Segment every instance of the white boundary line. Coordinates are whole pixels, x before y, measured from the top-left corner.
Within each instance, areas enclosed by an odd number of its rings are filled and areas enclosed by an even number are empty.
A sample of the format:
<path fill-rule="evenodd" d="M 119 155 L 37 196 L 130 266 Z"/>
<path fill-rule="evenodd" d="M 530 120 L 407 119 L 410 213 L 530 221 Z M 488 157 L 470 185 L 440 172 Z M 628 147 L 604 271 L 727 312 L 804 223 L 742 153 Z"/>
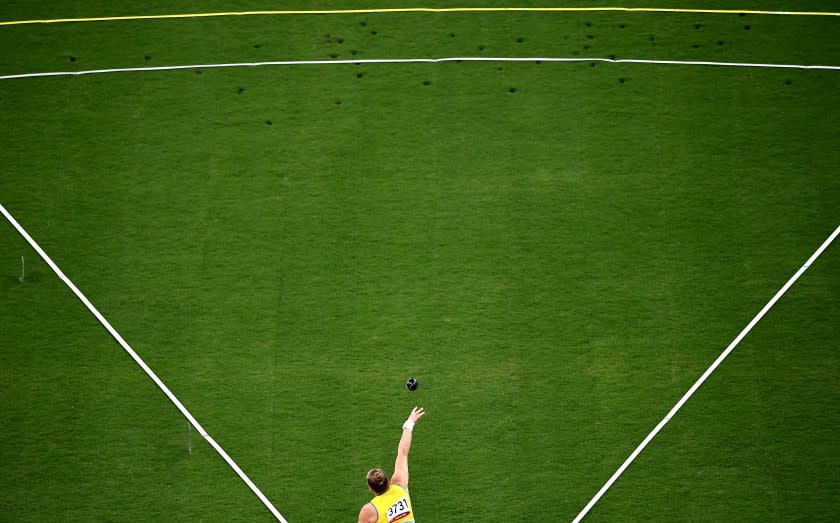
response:
<path fill-rule="evenodd" d="M 647 59 L 619 59 L 592 57 L 587 58 L 581 57 L 444 57 L 440 58 L 394 58 L 335 60 L 292 60 L 228 63 L 143 67 L 114 68 L 104 69 L 13 74 L 0 76 L 0 80 L 61 76 L 77 76 L 110 73 L 164 71 L 198 69 L 230 68 L 273 66 L 363 64 L 467 62 L 598 62 L 644 64 L 734 67 L 796 69 L 840 70 L 840 66 L 760 63 L 701 61 L 655 60 Z"/>
<path fill-rule="evenodd" d="M 108 331 L 122 347 L 147 374 L 205 439 L 221 456 L 280 522 L 287 523 L 283 517 L 259 489 L 221 447 L 204 429 L 163 382 L 158 377 L 74 284 L 58 267 L 8 211 L 0 203 L 0 211 L 58 276 L 73 292 Z"/>
<path fill-rule="evenodd" d="M 572 523 L 579 523 L 603 495 L 656 435 L 662 429 L 684 404 L 713 372 L 781 297 L 798 279 L 822 253 L 840 233 L 840 225 L 833 232 L 802 266 L 773 297 L 720 355 L 647 436 L 575 518 Z"/>

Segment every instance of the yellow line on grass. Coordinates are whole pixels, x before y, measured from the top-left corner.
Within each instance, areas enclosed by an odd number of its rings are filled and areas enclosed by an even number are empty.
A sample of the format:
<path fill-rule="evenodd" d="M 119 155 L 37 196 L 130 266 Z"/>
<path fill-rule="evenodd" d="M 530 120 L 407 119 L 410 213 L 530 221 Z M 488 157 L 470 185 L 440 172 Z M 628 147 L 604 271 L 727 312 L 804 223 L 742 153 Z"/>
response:
<path fill-rule="evenodd" d="M 727 14 L 777 15 L 800 16 L 840 16 L 840 12 L 786 11 L 719 9 L 607 7 L 454 7 L 450 8 L 382 8 L 327 10 L 272 10 L 202 13 L 185 13 L 150 15 L 44 19 L 5 21 L 0 22 L 0 26 L 35 24 L 53 24 L 64 23 L 166 19 L 247 16 L 358 14 L 418 13 L 492 12 L 635 12 Z"/>

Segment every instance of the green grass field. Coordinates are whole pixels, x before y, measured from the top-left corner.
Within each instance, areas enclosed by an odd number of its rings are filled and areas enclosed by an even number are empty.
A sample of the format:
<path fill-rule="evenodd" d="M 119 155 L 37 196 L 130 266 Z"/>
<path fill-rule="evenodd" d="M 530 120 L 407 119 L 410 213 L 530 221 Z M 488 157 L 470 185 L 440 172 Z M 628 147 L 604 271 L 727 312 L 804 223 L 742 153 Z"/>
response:
<path fill-rule="evenodd" d="M 840 223 L 840 71 L 596 63 L 457 63 L 312 65 L 122 73 L 0 81 L 0 200 L 290 521 L 355 520 L 368 495 L 363 475 L 374 465 L 391 469 L 403 419 L 417 403 L 429 412 L 417 426 L 411 456 L 411 496 L 420 521 L 570 521 L 719 354 Z M 212 448 L 193 432 L 191 455 L 185 419 L 5 219 L 0 224 L 0 461 L 0 520 L 269 521 L 272 516 Z M 600 57 L 838 65 L 840 17 L 590 12 L 303 15 L 0 26 L 0 74 L 261 61 L 479 56 Z M 840 508 L 839 361 L 840 246 L 833 245 L 814 263 L 595 506 L 586 521 L 832 521 Z M 144 4 L 89 2 L 4 3 L 1 20 L 302 7 L 285 2 L 149 2 Z M 748 2 L 738 8 L 825 10 L 818 3 Z M 421 381 L 414 394 L 401 387 L 410 375 Z M 305 8 L 363 6 L 315 2 Z M 419 6 L 376 1 L 365 7 Z M 24 282 L 18 282 L 21 255 L 27 264 Z M 691 7 L 732 8 L 712 1 Z"/>

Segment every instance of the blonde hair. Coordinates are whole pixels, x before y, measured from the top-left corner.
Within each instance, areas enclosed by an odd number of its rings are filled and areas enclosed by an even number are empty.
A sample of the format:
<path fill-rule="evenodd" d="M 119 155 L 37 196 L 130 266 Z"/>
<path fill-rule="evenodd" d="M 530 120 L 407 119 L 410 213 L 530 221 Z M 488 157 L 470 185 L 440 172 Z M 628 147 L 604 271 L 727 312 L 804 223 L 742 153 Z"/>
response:
<path fill-rule="evenodd" d="M 381 468 L 373 468 L 367 474 L 367 482 L 371 490 L 378 495 L 384 494 L 389 489 L 389 480 L 387 474 Z"/>

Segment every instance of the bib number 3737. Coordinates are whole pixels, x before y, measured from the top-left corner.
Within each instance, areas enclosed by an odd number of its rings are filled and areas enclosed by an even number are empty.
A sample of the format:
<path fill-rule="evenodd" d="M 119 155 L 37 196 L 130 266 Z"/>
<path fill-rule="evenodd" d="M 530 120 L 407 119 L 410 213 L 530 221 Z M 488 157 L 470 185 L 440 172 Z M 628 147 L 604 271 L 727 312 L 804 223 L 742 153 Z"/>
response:
<path fill-rule="evenodd" d="M 407 497 L 402 497 L 389 507 L 387 513 L 387 519 L 389 523 L 396 522 L 409 515 L 410 511 Z"/>

